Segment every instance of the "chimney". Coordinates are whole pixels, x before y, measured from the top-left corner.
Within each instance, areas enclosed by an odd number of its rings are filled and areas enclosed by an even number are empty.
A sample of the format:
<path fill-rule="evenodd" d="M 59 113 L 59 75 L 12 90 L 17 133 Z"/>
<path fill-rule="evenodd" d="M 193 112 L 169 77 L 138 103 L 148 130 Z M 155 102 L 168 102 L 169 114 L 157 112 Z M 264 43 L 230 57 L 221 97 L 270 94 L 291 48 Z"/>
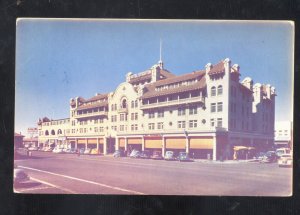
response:
<path fill-rule="evenodd" d="M 154 82 L 158 81 L 160 76 L 160 67 L 158 65 L 154 65 L 153 67 L 152 65 L 151 72 L 151 83 Z"/>
<path fill-rule="evenodd" d="M 133 72 L 128 72 L 126 75 L 126 82 L 130 82 L 131 77 L 132 73 Z"/>
<path fill-rule="evenodd" d="M 207 73 L 211 70 L 212 66 L 211 62 L 210 64 L 209 62 L 208 65 L 207 63 L 205 67 L 206 69 L 206 73 Z"/>

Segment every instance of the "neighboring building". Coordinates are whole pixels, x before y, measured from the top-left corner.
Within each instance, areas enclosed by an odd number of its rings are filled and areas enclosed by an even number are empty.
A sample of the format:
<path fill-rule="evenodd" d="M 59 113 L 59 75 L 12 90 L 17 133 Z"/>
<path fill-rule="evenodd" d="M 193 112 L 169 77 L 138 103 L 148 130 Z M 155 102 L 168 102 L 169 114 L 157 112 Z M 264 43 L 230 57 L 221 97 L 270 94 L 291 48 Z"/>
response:
<path fill-rule="evenodd" d="M 38 147 L 38 138 L 36 137 L 31 137 L 29 138 L 24 138 L 23 140 L 23 144 L 26 148 L 26 146 L 28 147 L 33 146 Z"/>
<path fill-rule="evenodd" d="M 283 147 L 292 148 L 292 144 L 293 124 L 291 121 L 278 121 L 276 122 L 275 123 L 275 141 L 274 139 L 275 147 L 278 148 Z"/>
<path fill-rule="evenodd" d="M 20 134 L 15 132 L 14 135 L 14 147 L 18 148 L 23 147 L 23 142 L 24 134 L 23 136 L 20 132 Z"/>
<path fill-rule="evenodd" d="M 114 92 L 96 95 L 89 99 L 78 97 L 70 99 L 70 118 L 58 120 L 40 119 L 38 123 L 39 137 L 39 142 L 43 144 L 65 144 L 66 146 L 78 148 L 84 147 L 99 148 L 104 154 L 112 152 L 116 149 L 130 150 L 134 149 L 147 150 L 162 150 L 163 155 L 166 150 L 186 151 L 199 158 L 205 158 L 209 156 L 215 160 L 222 158 L 232 158 L 234 146 L 241 146 L 254 147 L 259 150 L 269 149 L 274 142 L 274 126 L 275 88 L 269 85 L 255 84 L 248 76 L 240 83 L 240 67 L 236 64 L 232 65 L 228 58 L 214 65 L 208 63 L 204 69 L 178 76 L 165 69 L 162 61 L 143 72 L 137 74 L 127 73 L 125 82 L 121 83 Z"/>

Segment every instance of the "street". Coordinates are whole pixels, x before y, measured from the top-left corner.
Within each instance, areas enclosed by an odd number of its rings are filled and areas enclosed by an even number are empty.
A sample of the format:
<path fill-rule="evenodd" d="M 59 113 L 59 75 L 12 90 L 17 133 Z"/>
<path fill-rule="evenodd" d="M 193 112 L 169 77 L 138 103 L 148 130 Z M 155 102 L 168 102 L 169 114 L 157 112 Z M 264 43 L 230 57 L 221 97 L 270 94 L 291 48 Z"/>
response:
<path fill-rule="evenodd" d="M 30 181 L 15 186 L 14 190 L 18 193 L 53 193 L 76 194 L 110 194 L 133 195 L 199 195 L 254 196 L 288 196 L 292 194 L 292 168 L 279 168 L 277 163 L 236 162 L 219 162 L 205 161 L 185 162 L 144 159 L 114 158 L 110 156 L 94 155 L 56 154 L 49 152 L 44 152 L 34 151 L 31 157 L 15 160 L 15 164 L 29 175 Z"/>

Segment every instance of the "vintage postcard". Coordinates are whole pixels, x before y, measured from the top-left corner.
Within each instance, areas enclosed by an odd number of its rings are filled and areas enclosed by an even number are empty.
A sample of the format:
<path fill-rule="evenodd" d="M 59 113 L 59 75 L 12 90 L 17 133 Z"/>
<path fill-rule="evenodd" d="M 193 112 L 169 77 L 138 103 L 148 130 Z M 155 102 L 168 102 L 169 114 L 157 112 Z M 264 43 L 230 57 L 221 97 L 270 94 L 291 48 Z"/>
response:
<path fill-rule="evenodd" d="M 290 21 L 237 21 L 159 20 L 85 19 L 41 19 L 21 18 L 16 21 L 16 63 L 14 192 L 21 193 L 158 195 L 292 196 L 293 145 L 293 101 L 294 23 Z"/>

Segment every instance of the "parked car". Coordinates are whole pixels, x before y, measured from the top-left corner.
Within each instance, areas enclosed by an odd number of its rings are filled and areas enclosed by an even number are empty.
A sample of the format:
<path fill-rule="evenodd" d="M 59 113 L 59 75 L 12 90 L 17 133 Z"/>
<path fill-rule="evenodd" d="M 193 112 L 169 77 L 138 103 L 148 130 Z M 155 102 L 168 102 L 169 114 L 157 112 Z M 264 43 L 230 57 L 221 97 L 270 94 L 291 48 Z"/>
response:
<path fill-rule="evenodd" d="M 166 151 L 164 159 L 169 161 L 172 160 L 176 160 L 176 157 L 174 152 L 172 151 Z"/>
<path fill-rule="evenodd" d="M 280 148 L 276 149 L 276 154 L 279 158 L 280 157 L 284 154 L 290 154 L 291 152 L 292 151 L 288 148 Z"/>
<path fill-rule="evenodd" d="M 14 185 L 18 185 L 19 184 L 30 180 L 29 176 L 27 174 L 24 170 L 17 168 L 17 166 L 15 166 L 14 171 L 14 182 L 13 180 Z"/>
<path fill-rule="evenodd" d="M 100 154 L 100 150 L 96 148 L 95 148 L 91 149 L 90 155 L 91 154 L 92 155 L 96 155 Z"/>
<path fill-rule="evenodd" d="M 139 158 L 145 159 L 149 159 L 150 157 L 150 152 L 146 150 L 144 151 L 142 151 L 139 156 Z"/>
<path fill-rule="evenodd" d="M 122 150 L 117 150 L 113 153 L 113 157 L 124 157 L 125 155 L 124 151 Z"/>
<path fill-rule="evenodd" d="M 278 166 L 281 167 L 292 167 L 293 163 L 293 159 L 291 154 L 282 154 L 278 160 Z"/>
<path fill-rule="evenodd" d="M 140 151 L 139 151 L 135 149 L 130 153 L 130 158 L 139 158 L 140 154 Z"/>
<path fill-rule="evenodd" d="M 75 148 L 71 148 L 69 153 L 73 154 L 77 153 L 77 150 Z"/>
<path fill-rule="evenodd" d="M 79 148 L 78 151 L 79 149 L 79 154 L 84 154 L 85 150 L 85 148 Z"/>
<path fill-rule="evenodd" d="M 261 161 L 260 159 L 260 162 L 267 163 L 276 162 L 278 158 L 275 152 L 273 151 L 269 151 L 267 152 L 266 152 L 262 159 Z"/>
<path fill-rule="evenodd" d="M 55 149 L 52 147 L 47 147 L 43 150 L 46 152 L 51 152 Z"/>
<path fill-rule="evenodd" d="M 32 146 L 28 148 L 28 150 L 33 151 L 37 151 L 38 149 L 38 147 L 36 146 Z"/>
<path fill-rule="evenodd" d="M 63 148 L 57 147 L 55 148 L 54 148 L 52 152 L 55 153 L 63 153 Z"/>
<path fill-rule="evenodd" d="M 159 160 L 163 159 L 162 154 L 162 152 L 160 151 L 154 151 L 151 157 L 151 159 Z"/>
<path fill-rule="evenodd" d="M 87 148 L 85 149 L 83 154 L 90 154 L 91 152 L 91 148 Z"/>
<path fill-rule="evenodd" d="M 183 161 L 187 162 L 192 161 L 193 161 L 190 157 L 188 153 L 186 152 L 179 152 L 178 159 L 180 162 Z"/>
<path fill-rule="evenodd" d="M 262 160 L 264 156 L 266 153 L 267 152 L 259 152 L 256 154 L 255 155 L 253 158 L 253 159 Z"/>
<path fill-rule="evenodd" d="M 64 148 L 63 151 L 65 153 L 70 153 L 71 152 L 71 148 Z"/>

